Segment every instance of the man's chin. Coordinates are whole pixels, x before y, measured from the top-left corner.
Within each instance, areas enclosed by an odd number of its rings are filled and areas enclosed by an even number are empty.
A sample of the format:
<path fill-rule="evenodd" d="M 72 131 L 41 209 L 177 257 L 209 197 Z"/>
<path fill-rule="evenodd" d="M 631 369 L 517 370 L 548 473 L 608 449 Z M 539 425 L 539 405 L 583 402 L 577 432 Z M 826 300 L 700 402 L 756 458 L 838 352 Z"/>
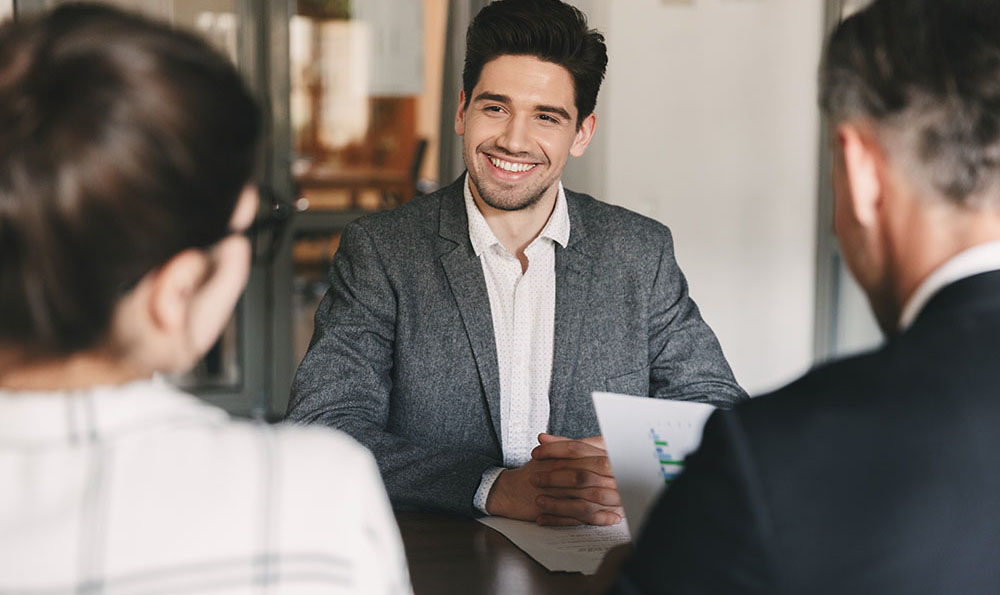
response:
<path fill-rule="evenodd" d="M 521 185 L 503 185 L 499 187 L 481 186 L 477 184 L 479 195 L 483 201 L 489 206 L 496 209 L 506 211 L 518 211 L 530 208 L 537 204 L 549 189 L 549 187 L 541 188 L 525 188 Z"/>
<path fill-rule="evenodd" d="M 486 204 L 495 209 L 506 211 L 518 211 L 530 208 L 539 202 L 545 191 L 525 196 L 498 196 L 492 193 L 481 193 L 481 197 Z"/>

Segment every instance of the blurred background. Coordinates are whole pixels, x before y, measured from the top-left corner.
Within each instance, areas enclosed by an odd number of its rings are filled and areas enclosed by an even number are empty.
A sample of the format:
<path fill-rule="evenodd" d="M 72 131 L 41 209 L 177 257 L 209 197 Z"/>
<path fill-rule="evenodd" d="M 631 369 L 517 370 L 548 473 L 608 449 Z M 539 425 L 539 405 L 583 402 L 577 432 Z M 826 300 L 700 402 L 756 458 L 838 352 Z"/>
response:
<path fill-rule="evenodd" d="M 569 163 L 564 174 L 564 185 L 655 218 L 673 230 L 677 257 L 704 316 L 716 332 L 739 381 L 754 395 L 775 387 L 830 357 L 872 347 L 881 340 L 864 299 L 843 268 L 832 233 L 828 135 L 816 104 L 816 71 L 825 32 L 860 3 L 849 0 L 572 0 L 607 38 L 611 62 L 597 105 L 597 135 L 584 156 Z M 327 287 L 326 273 L 345 224 L 368 211 L 390 208 L 455 180 L 463 171 L 460 141 L 453 128 L 468 21 L 488 0 L 115 0 L 119 4 L 198 32 L 232 58 L 262 101 L 268 117 L 260 180 L 264 192 L 260 216 L 271 224 L 255 237 L 255 263 L 248 289 L 225 335 L 194 372 L 177 380 L 196 393 L 238 415 L 278 420 L 285 412 L 291 378 L 308 345 L 315 308 Z M 58 0 L 0 0 L 0 20 L 23 17 L 55 5 Z"/>

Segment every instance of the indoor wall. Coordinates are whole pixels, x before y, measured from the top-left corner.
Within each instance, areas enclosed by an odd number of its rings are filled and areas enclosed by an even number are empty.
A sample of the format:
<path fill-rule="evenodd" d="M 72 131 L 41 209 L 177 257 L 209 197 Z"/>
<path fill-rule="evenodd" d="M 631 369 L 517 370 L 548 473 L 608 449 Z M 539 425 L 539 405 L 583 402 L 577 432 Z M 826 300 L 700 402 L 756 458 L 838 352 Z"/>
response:
<path fill-rule="evenodd" d="M 822 43 L 823 0 L 692 0 L 686 3 L 661 0 L 576 0 L 575 4 L 589 14 L 592 24 L 606 33 L 611 58 L 598 106 L 598 134 L 587 154 L 566 170 L 566 184 L 647 215 L 667 224 L 673 230 L 677 258 L 688 278 L 692 294 L 718 336 L 739 381 L 753 394 L 781 384 L 808 369 L 813 357 L 815 259 L 820 117 L 816 102 L 816 71 Z"/>

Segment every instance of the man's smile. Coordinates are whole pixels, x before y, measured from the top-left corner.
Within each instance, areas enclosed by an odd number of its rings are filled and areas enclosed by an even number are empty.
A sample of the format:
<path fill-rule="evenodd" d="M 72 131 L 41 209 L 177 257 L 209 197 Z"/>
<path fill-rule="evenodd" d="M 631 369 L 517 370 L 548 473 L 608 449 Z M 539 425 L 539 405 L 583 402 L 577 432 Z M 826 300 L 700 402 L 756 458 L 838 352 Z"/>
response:
<path fill-rule="evenodd" d="M 504 182 L 519 182 L 528 178 L 541 163 L 534 161 L 520 161 L 483 152 L 484 161 L 487 168 L 495 179 Z"/>
<path fill-rule="evenodd" d="M 511 172 L 524 172 L 532 169 L 538 164 L 532 163 L 521 163 L 509 161 L 488 155 L 486 156 L 492 164 L 496 167 Z"/>

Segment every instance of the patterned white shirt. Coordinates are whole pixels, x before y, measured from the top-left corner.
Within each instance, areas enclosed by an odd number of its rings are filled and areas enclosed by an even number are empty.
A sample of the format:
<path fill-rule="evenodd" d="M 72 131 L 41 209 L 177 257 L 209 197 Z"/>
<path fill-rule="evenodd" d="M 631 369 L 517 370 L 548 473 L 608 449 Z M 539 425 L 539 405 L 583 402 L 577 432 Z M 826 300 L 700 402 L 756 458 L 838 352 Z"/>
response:
<path fill-rule="evenodd" d="M 529 264 L 523 274 L 520 261 L 499 242 L 474 202 L 467 174 L 464 190 L 471 244 L 482 265 L 490 303 L 498 362 L 501 408 L 500 423 L 504 468 L 517 468 L 530 461 L 530 453 L 537 444 L 537 434 L 548 431 L 549 397 L 554 341 L 555 291 L 555 243 L 565 247 L 569 241 L 570 223 L 564 190 L 560 182 L 553 212 L 541 232 L 524 250 Z M 493 484 L 503 468 L 492 468 L 485 471 L 473 502 L 480 512 L 486 513 L 486 501 Z"/>
<path fill-rule="evenodd" d="M 159 379 L 71 392 L 0 392 L 0 593 L 205 594 L 411 594 L 400 536 L 371 453 L 345 435 L 325 428 L 266 426 L 231 420 L 225 413 L 176 390 Z"/>

